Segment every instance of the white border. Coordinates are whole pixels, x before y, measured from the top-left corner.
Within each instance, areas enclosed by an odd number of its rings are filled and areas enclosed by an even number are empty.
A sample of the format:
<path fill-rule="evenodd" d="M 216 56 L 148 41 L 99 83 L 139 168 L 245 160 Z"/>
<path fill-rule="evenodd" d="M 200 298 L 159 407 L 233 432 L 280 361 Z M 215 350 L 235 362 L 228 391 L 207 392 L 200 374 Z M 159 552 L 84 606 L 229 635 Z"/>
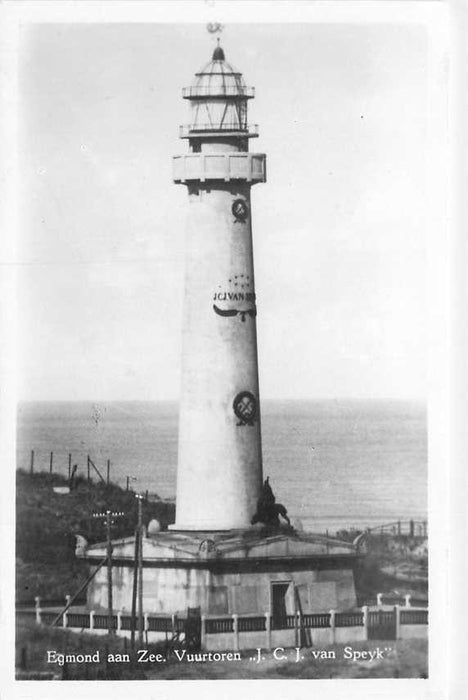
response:
<path fill-rule="evenodd" d="M 199 682 L 191 681 L 67 682 L 65 688 L 62 683 L 12 681 L 14 662 L 14 620 L 13 591 L 14 561 L 12 524 L 13 518 L 14 468 L 5 468 L 2 495 L 3 555 L 1 572 L 8 585 L 2 589 L 2 697 L 9 698 L 99 697 L 112 693 L 113 698 L 126 697 L 131 693 L 161 698 L 195 693 L 207 698 L 222 696 L 231 697 L 241 692 L 247 697 L 296 698 L 310 697 L 349 698 L 457 698 L 449 690 L 463 666 L 454 666 L 455 647 L 448 648 L 447 612 L 449 583 L 447 573 L 449 532 L 447 515 L 450 432 L 456 423 L 450 423 L 449 362 L 449 262 L 458 259 L 459 249 L 466 255 L 466 246 L 456 236 L 449 245 L 446 226 L 448 191 L 447 144 L 434 136 L 444 132 L 447 118 L 446 95 L 449 38 L 448 4 L 440 2 L 355 2 L 351 0 L 309 2 L 305 0 L 276 1 L 240 0 L 220 1 L 177 0 L 76 2 L 6 0 L 0 6 L 2 24 L 1 48 L 2 104 L 8 107 L 1 123 L 3 145 L 7 146 L 7 156 L 1 167 L 0 183 L 7 205 L 4 221 L 10 233 L 1 244 L 2 265 L 0 318 L 2 329 L 1 353 L 2 463 L 10 466 L 15 464 L 14 423 L 15 389 L 15 327 L 16 309 L 14 252 L 17 179 L 16 154 L 16 70 L 18 25 L 25 22 L 79 22 L 232 23 L 251 22 L 290 23 L 418 23 L 426 26 L 430 43 L 430 86 L 431 163 L 432 222 L 429 249 L 428 303 L 431 321 L 429 422 L 430 432 L 430 554 L 431 560 L 430 611 L 430 663 L 429 680 L 284 680 Z M 457 395 L 451 408 L 460 416 L 460 399 Z M 458 614 L 452 609 L 452 642 Z M 452 175 L 459 179 L 459 163 L 454 162 Z M 455 9 L 460 17 L 465 9 L 461 0 Z M 456 490 L 452 495 L 452 503 L 462 504 Z M 452 436 L 455 448 L 461 453 L 463 445 Z M 466 334 L 463 327 L 458 333 L 461 346 Z M 455 214 L 460 203 L 455 197 L 452 210 Z M 460 86 L 452 79 L 452 93 Z"/>

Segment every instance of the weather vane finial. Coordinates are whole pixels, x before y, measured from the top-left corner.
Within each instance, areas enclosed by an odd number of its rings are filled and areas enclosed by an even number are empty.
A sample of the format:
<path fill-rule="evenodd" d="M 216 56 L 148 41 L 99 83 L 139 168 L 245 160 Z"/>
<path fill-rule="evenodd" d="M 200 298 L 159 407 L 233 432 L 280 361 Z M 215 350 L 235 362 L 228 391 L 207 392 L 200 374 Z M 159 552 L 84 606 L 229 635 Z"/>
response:
<path fill-rule="evenodd" d="M 207 31 L 212 34 L 219 33 L 221 33 L 223 29 L 223 25 L 220 23 L 208 23 L 207 26 Z M 218 39 L 218 45 L 219 43 L 219 37 Z"/>

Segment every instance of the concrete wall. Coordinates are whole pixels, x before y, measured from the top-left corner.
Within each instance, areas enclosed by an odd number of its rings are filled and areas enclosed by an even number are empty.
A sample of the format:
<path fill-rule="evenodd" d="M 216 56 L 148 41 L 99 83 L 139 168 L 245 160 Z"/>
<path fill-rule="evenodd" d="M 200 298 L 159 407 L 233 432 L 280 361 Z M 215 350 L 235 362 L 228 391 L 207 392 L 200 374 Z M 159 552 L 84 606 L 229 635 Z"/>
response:
<path fill-rule="evenodd" d="M 205 569 L 173 568 L 154 568 L 144 567 L 143 574 L 144 613 L 185 614 L 188 607 L 200 607 L 202 614 L 214 615 L 241 614 L 251 614 L 260 615 L 271 611 L 271 582 L 291 582 L 285 601 L 287 614 L 294 614 L 296 610 L 294 585 L 297 589 L 303 612 L 320 612 L 332 609 L 346 610 L 357 606 L 352 571 L 344 569 L 315 571 L 287 571 L 256 573 L 237 573 L 213 574 Z M 115 608 L 127 612 L 131 611 L 131 599 L 133 583 L 133 567 L 113 567 L 113 602 Z M 102 568 L 88 587 L 88 609 L 107 610 L 107 570 Z"/>
<path fill-rule="evenodd" d="M 421 624 L 419 625 L 409 625 L 405 624 L 400 626 L 399 637 L 401 639 L 405 639 L 420 638 L 427 639 L 428 635 L 428 625 Z"/>

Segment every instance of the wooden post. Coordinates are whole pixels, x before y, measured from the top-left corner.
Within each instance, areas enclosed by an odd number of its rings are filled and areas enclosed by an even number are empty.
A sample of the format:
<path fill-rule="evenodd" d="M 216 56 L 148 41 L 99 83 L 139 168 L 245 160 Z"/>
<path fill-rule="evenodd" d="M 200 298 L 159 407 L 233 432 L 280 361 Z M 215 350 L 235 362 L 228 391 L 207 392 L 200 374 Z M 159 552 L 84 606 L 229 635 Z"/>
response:
<path fill-rule="evenodd" d="M 138 569 L 138 563 L 139 541 L 139 532 L 137 527 L 135 534 L 135 547 L 134 560 L 133 583 L 132 597 L 131 620 L 131 647 L 133 653 L 135 645 L 136 609 L 137 593 Z"/>
<path fill-rule="evenodd" d="M 143 539 L 142 516 L 142 495 L 137 495 L 138 501 L 138 525 L 139 535 L 138 558 L 138 640 L 140 647 L 143 645 L 143 582 L 142 578 L 143 548 Z"/>
<path fill-rule="evenodd" d="M 107 463 L 107 485 L 109 485 L 110 481 L 110 461 L 108 458 Z"/>
<path fill-rule="evenodd" d="M 130 477 L 128 475 L 126 478 L 126 491 L 130 490 L 129 489 L 129 481 Z"/>
<path fill-rule="evenodd" d="M 50 474 L 52 474 L 53 470 L 53 452 L 50 452 L 50 470 L 49 468 Z"/>
<path fill-rule="evenodd" d="M 114 634 L 113 617 L 113 607 L 112 584 L 112 555 L 111 532 L 111 511 L 107 509 L 106 516 L 107 542 L 107 560 L 108 604 L 108 630 L 109 634 Z M 88 471 L 89 469 L 89 461 L 88 463 Z"/>
<path fill-rule="evenodd" d="M 30 469 L 30 473 L 33 474 L 34 472 L 34 450 L 31 451 Z"/>
<path fill-rule="evenodd" d="M 68 455 L 68 477 L 69 481 L 71 477 L 71 469 L 72 455 L 70 452 Z"/>
<path fill-rule="evenodd" d="M 87 481 L 89 485 L 90 479 L 90 459 L 88 454 L 87 459 Z"/>

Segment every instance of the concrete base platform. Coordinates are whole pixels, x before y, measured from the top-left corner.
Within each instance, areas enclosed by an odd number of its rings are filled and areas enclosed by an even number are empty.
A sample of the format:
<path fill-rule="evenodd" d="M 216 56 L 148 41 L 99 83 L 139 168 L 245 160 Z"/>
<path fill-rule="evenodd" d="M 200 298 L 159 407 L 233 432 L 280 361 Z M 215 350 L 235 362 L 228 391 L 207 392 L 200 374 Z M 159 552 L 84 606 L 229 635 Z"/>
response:
<path fill-rule="evenodd" d="M 354 581 L 354 569 L 359 557 L 353 544 L 322 536 L 295 532 L 291 527 L 271 532 L 253 528 L 224 532 L 160 532 L 143 539 L 143 593 L 145 614 L 186 615 L 188 608 L 199 608 L 202 615 L 253 614 L 293 614 L 300 608 L 303 613 L 327 611 L 331 609 L 346 610 L 356 606 L 356 594 Z M 131 609 L 134 569 L 134 537 L 113 541 L 113 607 L 128 613 Z M 104 566 L 97 574 L 88 588 L 88 607 L 97 611 L 107 609 L 107 573 Z M 88 547 L 83 556 L 93 568 L 105 557 L 106 547 L 103 543 Z"/>

